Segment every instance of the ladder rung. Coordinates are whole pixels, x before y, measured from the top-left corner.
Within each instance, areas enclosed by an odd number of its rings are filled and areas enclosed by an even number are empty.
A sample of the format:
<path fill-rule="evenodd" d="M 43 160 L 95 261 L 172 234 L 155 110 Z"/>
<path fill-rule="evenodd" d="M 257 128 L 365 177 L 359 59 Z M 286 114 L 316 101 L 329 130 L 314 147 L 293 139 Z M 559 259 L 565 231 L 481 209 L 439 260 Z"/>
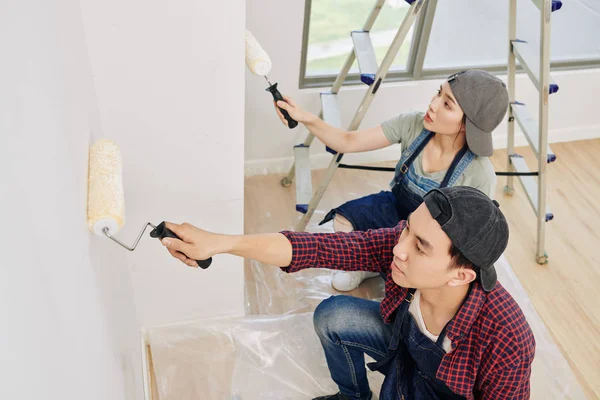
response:
<path fill-rule="evenodd" d="M 538 183 L 535 176 L 518 176 L 526 192 L 528 198 L 534 210 L 537 215 L 538 209 Z M 510 156 L 511 162 L 517 172 L 523 173 L 530 172 L 525 160 L 522 156 L 515 154 Z M 547 206 L 546 208 L 546 214 L 545 218 L 546 222 L 551 220 L 555 217 L 551 212 Z"/>
<path fill-rule="evenodd" d="M 294 146 L 295 168 L 296 188 L 296 210 L 303 213 L 306 213 L 312 197 L 312 186 L 309 153 L 310 147 L 303 144 Z"/>
<path fill-rule="evenodd" d="M 535 152 L 537 157 L 539 157 L 539 147 L 538 124 L 531 116 L 524 103 L 515 102 L 511 104 L 513 114 L 524 135 Z M 548 145 L 547 152 L 547 162 L 550 163 L 556 161 L 556 156 Z"/>
<path fill-rule="evenodd" d="M 368 31 L 352 31 L 351 35 L 354 43 L 354 48 L 361 75 L 361 81 L 369 85 L 373 85 L 378 68 L 375 54 L 371 39 Z"/>
<path fill-rule="evenodd" d="M 512 42 L 512 46 L 513 52 L 518 60 L 533 82 L 538 91 L 541 91 L 539 74 L 540 72 L 539 58 L 534 55 L 527 42 L 518 39 L 513 41 Z M 559 86 L 550 78 L 549 87 L 549 94 L 555 93 L 559 90 Z"/>
<path fill-rule="evenodd" d="M 562 5 L 562 1 L 558 0 L 552 0 L 551 5 L 551 12 L 553 12 L 561 9 Z M 543 7 L 544 0 L 532 0 L 532 1 L 540 11 Z"/>

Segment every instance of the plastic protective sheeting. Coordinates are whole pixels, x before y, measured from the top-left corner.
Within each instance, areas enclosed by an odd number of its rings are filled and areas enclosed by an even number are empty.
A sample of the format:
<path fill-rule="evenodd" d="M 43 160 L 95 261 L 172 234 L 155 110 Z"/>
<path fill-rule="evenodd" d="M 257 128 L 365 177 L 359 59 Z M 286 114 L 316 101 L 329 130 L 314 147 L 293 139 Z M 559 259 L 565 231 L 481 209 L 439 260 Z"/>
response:
<path fill-rule="evenodd" d="M 148 336 L 151 346 L 158 400 L 212 399 L 219 400 L 227 399 L 246 400 L 271 399 L 275 400 L 310 399 L 316 396 L 335 393 L 338 389 L 331 379 L 320 343 L 313 329 L 312 312 L 319 302 L 333 294 L 337 294 L 330 286 L 330 270 L 308 270 L 293 274 L 282 273 L 278 268 L 251 262 L 252 277 L 247 277 L 248 290 L 255 301 L 248 305 L 248 316 L 236 318 L 201 320 L 149 329 Z M 585 399 L 583 393 L 567 362 L 558 349 L 505 258 L 503 256 L 496 265 L 499 279 L 520 305 L 534 333 L 537 343 L 536 356 L 532 371 L 532 399 Z M 380 301 L 383 295 L 383 279 L 373 277 L 351 294 Z M 383 380 L 382 374 L 368 372 L 372 391 L 377 394 Z M 331 225 L 322 227 L 311 226 L 311 231 L 331 231 Z"/>
<path fill-rule="evenodd" d="M 200 320 L 183 324 L 169 325 L 151 329 L 147 334 L 152 350 L 156 388 L 155 396 L 160 400 L 225 399 L 240 400 L 258 399 L 273 400 L 310 399 L 319 395 L 336 392 L 337 388 L 329 374 L 319 340 L 313 330 L 312 312 L 282 316 L 254 316 L 224 319 Z M 382 374 L 368 372 L 372 388 L 379 388 L 383 380 Z"/>

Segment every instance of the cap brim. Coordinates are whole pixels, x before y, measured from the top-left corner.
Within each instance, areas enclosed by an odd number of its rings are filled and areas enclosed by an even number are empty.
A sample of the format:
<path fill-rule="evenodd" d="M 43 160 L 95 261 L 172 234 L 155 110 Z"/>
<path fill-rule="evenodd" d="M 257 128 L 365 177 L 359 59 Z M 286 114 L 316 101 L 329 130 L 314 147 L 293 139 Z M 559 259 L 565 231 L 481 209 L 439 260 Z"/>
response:
<path fill-rule="evenodd" d="M 489 269 L 485 270 L 481 269 L 479 271 L 480 278 L 480 282 L 485 292 L 489 292 L 493 290 L 496 284 L 497 280 L 497 274 L 494 266 L 492 265 Z"/>
<path fill-rule="evenodd" d="M 470 150 L 474 153 L 479 156 L 489 157 L 493 155 L 493 144 L 492 135 L 490 132 L 486 132 L 480 129 L 467 118 L 466 119 L 466 140 Z"/>

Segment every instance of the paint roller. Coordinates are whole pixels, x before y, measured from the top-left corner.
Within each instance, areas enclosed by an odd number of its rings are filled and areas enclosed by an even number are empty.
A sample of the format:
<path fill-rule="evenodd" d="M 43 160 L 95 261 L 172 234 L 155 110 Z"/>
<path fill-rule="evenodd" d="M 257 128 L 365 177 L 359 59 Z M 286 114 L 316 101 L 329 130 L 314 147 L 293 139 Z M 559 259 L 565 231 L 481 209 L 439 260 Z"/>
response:
<path fill-rule="evenodd" d="M 161 240 L 167 237 L 180 239 L 177 235 L 166 227 L 164 221 L 156 226 L 149 222 L 145 225 L 132 246 L 127 246 L 114 236 L 124 226 L 124 196 L 122 172 L 122 162 L 118 146 L 110 140 L 100 139 L 91 146 L 89 152 L 88 193 L 88 206 L 87 210 L 88 226 L 91 232 L 110 239 L 130 251 L 134 251 L 148 226 L 154 229 L 149 233 L 151 237 Z M 205 260 L 197 260 L 198 266 L 204 269 L 208 268 L 212 262 L 212 258 Z"/>
<path fill-rule="evenodd" d="M 246 57 L 246 64 L 250 71 L 256 75 L 260 76 L 264 76 L 270 86 L 265 90 L 270 92 L 276 102 L 280 100 L 285 101 L 277 88 L 278 83 L 271 84 L 267 76 L 271 69 L 271 61 L 268 55 L 255 38 L 247 29 L 245 36 L 246 49 L 245 53 Z M 289 128 L 293 130 L 299 123 L 293 119 L 286 110 L 278 107 L 280 111 L 284 116 L 288 123 Z"/>

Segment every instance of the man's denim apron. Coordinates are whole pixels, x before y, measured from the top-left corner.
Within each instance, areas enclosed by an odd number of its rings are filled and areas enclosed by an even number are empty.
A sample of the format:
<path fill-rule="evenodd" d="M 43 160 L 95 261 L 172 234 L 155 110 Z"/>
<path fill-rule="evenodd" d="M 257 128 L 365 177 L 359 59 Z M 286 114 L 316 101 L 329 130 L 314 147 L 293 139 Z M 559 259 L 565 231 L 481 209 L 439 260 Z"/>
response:
<path fill-rule="evenodd" d="M 379 399 L 384 400 L 465 400 L 465 398 L 452 392 L 443 381 L 437 379 L 436 374 L 445 353 L 442 346 L 446 328 L 442 330 L 437 341 L 433 342 L 420 331 L 413 317 L 408 311 L 414 292 L 414 289 L 401 304 L 397 311 L 393 329 L 392 338 L 388 347 L 388 356 L 380 361 L 368 364 L 370 370 L 382 372 L 385 376 Z"/>

